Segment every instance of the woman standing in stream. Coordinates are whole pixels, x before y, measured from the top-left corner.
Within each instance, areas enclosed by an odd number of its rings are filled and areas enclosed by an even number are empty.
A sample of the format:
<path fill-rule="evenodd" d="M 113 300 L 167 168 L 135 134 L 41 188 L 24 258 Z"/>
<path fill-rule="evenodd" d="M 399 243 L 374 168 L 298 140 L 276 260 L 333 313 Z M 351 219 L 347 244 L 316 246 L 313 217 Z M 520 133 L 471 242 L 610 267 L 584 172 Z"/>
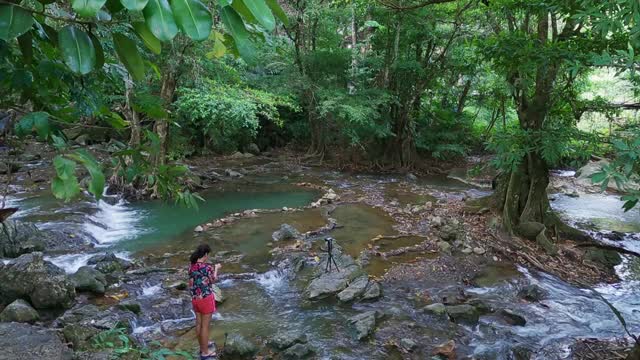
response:
<path fill-rule="evenodd" d="M 209 342 L 209 328 L 211 317 L 216 311 L 215 297 L 212 286 L 218 277 L 218 271 L 221 267 L 220 263 L 213 266 L 207 262 L 209 254 L 211 250 L 210 246 L 206 244 L 200 244 L 190 257 L 189 278 L 189 288 L 191 293 L 193 309 L 196 315 L 196 332 L 200 349 L 200 360 L 214 359 L 217 355 L 216 352 L 209 349 L 215 344 Z"/>

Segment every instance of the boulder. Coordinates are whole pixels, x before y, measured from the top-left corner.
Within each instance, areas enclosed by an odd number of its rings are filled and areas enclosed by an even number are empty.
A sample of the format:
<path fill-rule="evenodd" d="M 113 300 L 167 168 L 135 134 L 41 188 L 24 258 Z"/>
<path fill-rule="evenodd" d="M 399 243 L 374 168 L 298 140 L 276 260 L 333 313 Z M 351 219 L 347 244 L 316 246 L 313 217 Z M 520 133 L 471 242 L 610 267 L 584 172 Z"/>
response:
<path fill-rule="evenodd" d="M 122 273 L 123 271 L 127 270 L 132 267 L 132 263 L 124 259 L 118 257 L 113 253 L 107 253 L 94 256 L 87 261 L 88 265 L 94 265 L 96 270 L 97 270 L 104 274 Z"/>
<path fill-rule="evenodd" d="M 253 143 L 252 143 L 247 146 L 246 151 L 251 154 L 255 155 L 259 155 L 261 151 L 257 144 Z"/>
<path fill-rule="evenodd" d="M 612 250 L 602 249 L 592 248 L 594 249 L 588 249 L 585 253 L 585 259 L 600 265 L 606 268 L 612 268 L 618 265 L 622 262 L 622 258 L 618 252 Z"/>
<path fill-rule="evenodd" d="M 272 235 L 273 242 L 274 241 L 294 240 L 302 238 L 300 232 L 294 227 L 288 224 L 282 224 L 279 230 L 275 231 Z"/>
<path fill-rule="evenodd" d="M 375 300 L 381 297 L 382 293 L 381 287 L 379 283 L 374 281 L 369 281 L 369 284 L 362 296 L 362 300 Z"/>
<path fill-rule="evenodd" d="M 402 338 L 400 341 L 400 346 L 405 350 L 409 352 L 411 352 L 417 348 L 417 343 L 413 340 L 409 338 Z"/>
<path fill-rule="evenodd" d="M 93 345 L 91 340 L 93 336 L 95 336 L 102 331 L 89 325 L 70 324 L 63 328 L 62 333 L 66 342 L 72 344 L 74 351 L 80 351 L 92 349 Z"/>
<path fill-rule="evenodd" d="M 236 178 L 242 178 L 244 175 L 239 172 L 229 169 L 225 169 L 225 174 L 227 177 Z"/>
<path fill-rule="evenodd" d="M 375 330 L 376 324 L 378 320 L 382 318 L 382 313 L 378 311 L 368 311 L 349 318 L 349 322 L 354 326 L 355 330 L 355 336 L 357 340 L 361 341 L 372 335 Z"/>
<path fill-rule="evenodd" d="M 285 359 L 296 360 L 301 359 L 305 359 L 310 357 L 314 354 L 314 350 L 307 344 L 298 343 L 285 350 L 282 354 L 282 358 Z"/>
<path fill-rule="evenodd" d="M 451 251 L 451 244 L 447 242 L 443 241 L 439 241 L 437 244 L 438 250 L 443 253 L 450 253 Z"/>
<path fill-rule="evenodd" d="M 20 298 L 27 299 L 36 309 L 55 308 L 71 308 L 75 299 L 75 287 L 63 270 L 48 261 L 43 260 L 42 253 L 36 252 L 21 256 L 7 264 L 0 266 L 0 302 L 8 304 Z"/>
<path fill-rule="evenodd" d="M 122 310 L 129 311 L 137 315 L 141 313 L 142 309 L 140 303 L 132 299 L 122 300 L 118 305 L 118 308 Z"/>
<path fill-rule="evenodd" d="M 42 233 L 35 225 L 16 221 L 7 220 L 2 224 L 0 226 L 4 228 L 0 230 L 0 258 L 14 258 L 24 254 L 30 253 L 36 251 L 43 251 L 46 247 Z"/>
<path fill-rule="evenodd" d="M 368 275 L 364 275 L 357 278 L 349 284 L 347 288 L 342 291 L 337 295 L 338 299 L 342 302 L 350 302 L 361 296 L 366 290 L 369 283 Z"/>
<path fill-rule="evenodd" d="M 418 179 L 418 177 L 412 173 L 407 173 L 406 178 L 408 179 L 406 180 L 413 181 L 417 181 Z"/>
<path fill-rule="evenodd" d="M 340 271 L 334 271 L 322 274 L 318 277 L 311 281 L 306 290 L 308 299 L 313 300 L 325 298 L 342 291 L 348 286 L 349 282 L 357 276 L 361 271 L 359 267 L 355 265 L 351 265 L 345 268 L 340 267 Z"/>
<path fill-rule="evenodd" d="M 33 323 L 39 320 L 39 315 L 37 311 L 27 302 L 21 299 L 17 299 L 6 307 L 0 314 L 0 322 L 10 322 L 29 323 Z"/>
<path fill-rule="evenodd" d="M 436 355 L 439 359 L 453 360 L 457 359 L 455 342 L 452 340 L 450 340 L 445 343 L 436 346 L 433 351 L 432 354 Z"/>
<path fill-rule="evenodd" d="M 88 305 L 81 305 L 67 311 L 55 321 L 55 325 L 59 327 L 65 327 L 73 324 L 92 327 L 101 330 L 107 330 L 117 328 L 131 328 L 131 324 L 136 318 L 135 314 L 129 311 L 122 310 L 116 307 L 112 307 L 107 309 L 101 310 L 95 305 L 90 304 Z"/>
<path fill-rule="evenodd" d="M 595 188 L 600 189 L 600 184 L 593 184 L 592 177 L 595 173 L 600 172 L 602 168 L 609 165 L 609 161 L 602 159 L 603 160 L 589 162 L 584 166 L 576 171 L 576 178 L 575 183 L 582 186 L 587 187 L 591 187 Z M 623 191 L 630 188 L 634 189 L 638 189 L 638 183 L 632 181 L 624 185 L 623 188 L 618 188 L 616 181 L 609 181 L 607 189 L 617 191 Z"/>
<path fill-rule="evenodd" d="M 225 346 L 222 354 L 225 358 L 240 359 L 252 359 L 255 354 L 257 353 L 258 349 L 254 344 L 247 340 L 239 334 L 230 334 L 226 339 Z"/>
<path fill-rule="evenodd" d="M 449 316 L 454 322 L 459 323 L 464 323 L 468 324 L 473 325 L 477 324 L 479 319 L 479 314 L 475 307 L 471 305 L 465 304 L 460 305 L 447 306 L 447 312 Z"/>
<path fill-rule="evenodd" d="M 543 300 L 547 295 L 546 291 L 537 285 L 528 285 L 519 290 L 518 296 L 523 299 L 532 302 L 537 302 Z"/>
<path fill-rule="evenodd" d="M 296 331 L 288 331 L 284 332 L 280 332 L 268 341 L 267 344 L 271 347 L 277 350 L 283 350 L 291 347 L 296 344 L 300 344 L 307 343 L 308 340 L 306 334 Z"/>
<path fill-rule="evenodd" d="M 83 266 L 74 274 L 70 276 L 71 281 L 74 283 L 76 290 L 83 292 L 83 291 L 90 292 L 97 294 L 104 294 L 107 286 L 107 281 L 105 275 L 101 272 L 89 266 Z"/>
<path fill-rule="evenodd" d="M 71 351 L 62 341 L 58 336 L 55 330 L 49 329 L 27 324 L 19 323 L 0 323 L 0 359 L 35 359 L 58 360 L 71 360 L 73 355 Z"/>
<path fill-rule="evenodd" d="M 523 316 L 516 313 L 511 310 L 507 309 L 502 309 L 499 313 L 507 322 L 508 323 L 515 326 L 525 326 L 526 324 L 526 320 Z"/>
<path fill-rule="evenodd" d="M 428 305 L 423 308 L 424 311 L 430 313 L 437 315 L 443 315 L 447 313 L 447 309 L 445 305 L 441 303 L 434 303 L 429 305 Z"/>

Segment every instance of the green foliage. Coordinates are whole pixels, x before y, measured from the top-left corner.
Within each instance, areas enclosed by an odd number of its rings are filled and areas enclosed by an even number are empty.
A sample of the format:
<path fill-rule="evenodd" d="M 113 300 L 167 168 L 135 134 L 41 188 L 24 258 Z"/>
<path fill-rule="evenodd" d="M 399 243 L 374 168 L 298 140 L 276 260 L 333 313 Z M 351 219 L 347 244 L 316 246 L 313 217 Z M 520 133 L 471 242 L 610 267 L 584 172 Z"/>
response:
<path fill-rule="evenodd" d="M 92 338 L 94 348 L 109 350 L 118 358 L 135 359 L 165 360 L 169 358 L 176 359 L 180 358 L 189 360 L 193 359 L 192 355 L 185 351 L 173 351 L 164 347 L 158 342 L 152 342 L 146 346 L 138 347 L 127 334 L 125 328 L 113 328 L 115 329 L 106 330 L 99 333 Z"/>
<path fill-rule="evenodd" d="M 228 151 L 237 149 L 241 146 L 253 141 L 260 127 L 260 120 L 272 122 L 281 127 L 282 123 L 279 113 L 279 108 L 297 109 L 296 105 L 289 99 L 266 92 L 237 86 L 225 85 L 213 82 L 208 87 L 200 88 L 185 88 L 180 90 L 180 95 L 175 105 L 182 125 L 188 128 L 196 139 L 200 139 L 201 145 L 217 151 Z"/>
<path fill-rule="evenodd" d="M 464 114 L 457 114 L 454 112 L 442 110 L 438 110 L 418 120 L 417 124 L 418 128 L 416 138 L 416 148 L 427 152 L 436 159 L 445 160 L 457 157 L 462 157 L 466 155 L 475 147 L 477 148 L 480 141 L 479 136 L 473 132 L 472 121 L 469 117 Z"/>
<path fill-rule="evenodd" d="M 625 195 L 620 199 L 626 202 L 623 206 L 626 212 L 635 207 L 640 201 L 640 188 L 637 187 L 640 182 L 640 129 L 636 128 L 628 136 L 612 140 L 613 148 L 616 156 L 613 162 L 604 166 L 600 171 L 593 174 L 592 179 L 593 183 L 600 183 L 603 191 L 608 187 L 610 181 L 614 181 L 619 189 L 624 189 Z"/>
<path fill-rule="evenodd" d="M 56 175 L 52 180 L 51 190 L 55 197 L 69 202 L 80 194 L 80 187 L 76 170 L 78 162 L 84 167 L 90 176 L 87 186 L 87 190 L 97 199 L 101 199 L 105 186 L 105 177 L 99 164 L 94 157 L 84 150 L 81 149 L 74 152 L 56 156 L 53 162 L 56 173 Z"/>

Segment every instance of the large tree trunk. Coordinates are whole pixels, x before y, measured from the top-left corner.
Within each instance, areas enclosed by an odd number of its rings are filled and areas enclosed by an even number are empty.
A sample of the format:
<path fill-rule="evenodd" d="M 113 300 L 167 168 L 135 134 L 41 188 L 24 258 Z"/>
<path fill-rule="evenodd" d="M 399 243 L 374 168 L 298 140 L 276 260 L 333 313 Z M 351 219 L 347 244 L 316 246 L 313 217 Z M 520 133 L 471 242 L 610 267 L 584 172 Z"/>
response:
<path fill-rule="evenodd" d="M 159 152 L 154 160 L 156 165 L 162 165 L 166 164 L 166 158 L 168 150 L 168 144 L 167 140 L 168 136 L 168 128 L 169 128 L 167 119 L 157 119 L 155 125 L 155 131 L 159 138 L 160 144 Z M 169 105 L 172 101 L 175 93 L 176 85 L 175 75 L 171 71 L 167 71 L 163 77 L 161 91 L 160 95 L 165 105 Z"/>
<path fill-rule="evenodd" d="M 128 77 L 125 81 L 126 92 L 125 90 L 126 109 L 125 113 L 129 122 L 130 122 L 131 129 L 129 145 L 134 148 L 139 146 L 141 143 L 141 128 L 140 121 L 138 113 L 134 110 L 132 105 L 133 101 L 133 81 Z"/>

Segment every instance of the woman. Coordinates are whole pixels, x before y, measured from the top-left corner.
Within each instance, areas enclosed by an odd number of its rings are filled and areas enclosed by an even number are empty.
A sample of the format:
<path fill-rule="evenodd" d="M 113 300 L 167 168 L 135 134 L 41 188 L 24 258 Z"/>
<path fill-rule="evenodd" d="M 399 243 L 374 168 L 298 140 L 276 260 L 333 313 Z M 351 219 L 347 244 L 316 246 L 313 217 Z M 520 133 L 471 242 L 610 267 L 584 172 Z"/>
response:
<path fill-rule="evenodd" d="M 212 359 L 218 355 L 214 352 L 209 350 L 209 346 L 214 344 L 209 342 L 209 326 L 212 314 L 216 312 L 215 297 L 212 288 L 213 283 L 217 280 L 218 275 L 217 272 L 221 267 L 220 263 L 213 266 L 207 263 L 208 257 L 211 250 L 208 244 L 202 244 L 194 251 L 190 257 L 189 278 L 189 288 L 191 293 L 193 309 L 196 315 L 196 332 L 198 339 L 200 350 L 200 360 Z"/>

